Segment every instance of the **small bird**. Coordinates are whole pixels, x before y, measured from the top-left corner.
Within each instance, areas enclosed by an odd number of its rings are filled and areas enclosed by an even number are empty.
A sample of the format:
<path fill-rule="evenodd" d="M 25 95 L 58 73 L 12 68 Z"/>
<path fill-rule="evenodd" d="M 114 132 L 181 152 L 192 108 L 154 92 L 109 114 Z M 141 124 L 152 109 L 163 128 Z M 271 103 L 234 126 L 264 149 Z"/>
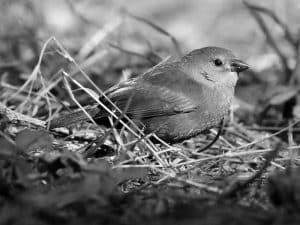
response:
<path fill-rule="evenodd" d="M 154 133 L 163 140 L 169 143 L 175 143 L 195 136 L 219 124 L 229 112 L 232 101 L 234 97 L 234 91 L 238 78 L 238 73 L 250 68 L 247 64 L 236 58 L 232 52 L 226 49 L 218 47 L 204 47 L 206 48 L 196 49 L 184 56 L 179 61 L 162 63 L 155 66 L 143 74 L 116 85 L 107 90 L 106 94 L 109 99 L 130 118 L 142 125 L 145 134 Z M 107 124 L 108 113 L 103 108 L 99 106 L 96 111 L 94 107 L 91 112 L 93 117 L 98 124 Z M 77 121 L 82 121 L 82 119 L 87 116 L 77 114 Z M 101 97 L 99 100 L 106 104 L 112 109 L 105 98 Z"/>

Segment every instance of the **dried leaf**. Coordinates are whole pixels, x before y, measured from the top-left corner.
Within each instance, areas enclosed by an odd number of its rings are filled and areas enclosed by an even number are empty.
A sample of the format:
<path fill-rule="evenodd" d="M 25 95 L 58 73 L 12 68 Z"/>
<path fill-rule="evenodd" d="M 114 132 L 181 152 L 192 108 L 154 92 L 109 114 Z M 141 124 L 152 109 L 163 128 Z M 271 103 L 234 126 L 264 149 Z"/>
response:
<path fill-rule="evenodd" d="M 46 131 L 42 130 L 36 130 L 24 129 L 16 135 L 16 145 L 20 148 L 27 152 L 41 150 L 47 150 L 51 149 L 52 145 L 52 138 Z"/>

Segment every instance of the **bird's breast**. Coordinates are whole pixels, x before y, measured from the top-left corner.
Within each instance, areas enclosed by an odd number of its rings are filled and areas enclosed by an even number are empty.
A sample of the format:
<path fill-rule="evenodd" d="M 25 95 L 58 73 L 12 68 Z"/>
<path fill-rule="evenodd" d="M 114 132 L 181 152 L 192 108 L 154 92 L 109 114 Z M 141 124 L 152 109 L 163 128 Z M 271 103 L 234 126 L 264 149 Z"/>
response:
<path fill-rule="evenodd" d="M 214 126 L 220 122 L 224 117 L 224 116 L 228 114 L 231 105 L 234 97 L 234 88 L 224 88 L 222 89 L 217 89 L 212 91 L 211 97 L 208 103 L 208 110 L 209 116 L 208 114 L 207 119 L 208 121 L 212 121 L 211 125 Z"/>

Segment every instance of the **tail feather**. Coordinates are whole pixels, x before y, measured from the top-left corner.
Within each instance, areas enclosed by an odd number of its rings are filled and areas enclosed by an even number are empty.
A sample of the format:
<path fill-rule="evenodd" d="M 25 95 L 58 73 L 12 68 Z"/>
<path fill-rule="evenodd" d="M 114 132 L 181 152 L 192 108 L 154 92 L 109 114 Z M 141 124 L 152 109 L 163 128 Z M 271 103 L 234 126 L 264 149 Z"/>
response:
<path fill-rule="evenodd" d="M 62 115 L 57 118 L 53 119 L 50 123 L 50 129 L 52 129 L 62 127 L 68 127 L 75 124 L 89 121 L 89 119 L 85 113 L 81 110 L 77 110 L 79 111 L 72 112 L 64 115 Z M 99 114 L 99 109 L 96 105 L 94 106 L 90 106 L 86 108 L 85 109 L 88 114 L 93 118 L 98 112 Z"/>

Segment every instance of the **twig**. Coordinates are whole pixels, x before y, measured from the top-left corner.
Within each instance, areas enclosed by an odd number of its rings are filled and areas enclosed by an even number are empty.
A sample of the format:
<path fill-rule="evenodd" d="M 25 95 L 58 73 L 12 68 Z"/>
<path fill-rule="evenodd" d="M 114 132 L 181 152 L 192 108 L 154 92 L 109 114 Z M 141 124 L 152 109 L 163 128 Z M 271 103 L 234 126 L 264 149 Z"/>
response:
<path fill-rule="evenodd" d="M 257 127 L 245 126 L 245 128 L 251 131 L 259 131 L 272 132 L 276 132 L 284 128 L 285 127 L 269 126 L 261 126 Z M 294 128 L 293 131 L 293 133 L 298 133 L 300 132 L 300 128 Z"/>
<path fill-rule="evenodd" d="M 9 99 L 13 99 L 13 98 L 21 93 L 25 88 L 25 87 L 31 83 L 31 87 L 33 85 L 32 81 L 36 80 L 37 77 L 40 72 L 40 68 L 44 54 L 46 50 L 46 49 L 51 41 L 55 40 L 55 38 L 54 37 L 50 37 L 44 44 L 40 52 L 39 58 L 37 64 L 36 64 L 34 69 L 25 83 L 21 86 L 17 92 L 12 95 Z M 30 91 L 29 94 L 31 93 Z"/>
<path fill-rule="evenodd" d="M 288 132 L 288 140 L 289 152 L 289 156 L 290 160 L 289 163 L 290 163 L 289 167 L 293 168 L 294 164 L 294 157 L 295 157 L 293 148 L 290 147 L 294 146 L 295 142 L 294 144 L 293 131 L 293 126 L 289 126 L 289 127 Z M 289 125 L 292 123 L 292 120 L 289 120 Z"/>
<path fill-rule="evenodd" d="M 46 126 L 46 122 L 38 119 L 33 118 L 28 116 L 14 111 L 10 109 L 1 103 L 0 104 L 0 115 L 4 115 L 12 122 L 23 122 L 38 126 L 39 127 L 44 127 Z"/>
<path fill-rule="evenodd" d="M 245 156 L 245 155 L 258 154 L 273 151 L 270 149 L 263 149 L 261 150 L 256 150 L 240 152 L 235 153 L 229 152 L 222 154 L 214 156 L 209 156 L 204 158 L 193 160 L 192 160 L 185 162 L 179 163 L 173 166 L 178 167 L 195 164 L 209 160 L 213 160 L 221 158 L 229 158 Z"/>
<path fill-rule="evenodd" d="M 187 184 L 209 192 L 211 193 L 220 194 L 221 192 L 221 190 L 217 187 L 210 186 L 206 184 L 200 183 L 198 183 L 194 181 L 187 179 L 186 179 L 179 177 L 174 173 L 169 173 L 166 171 L 162 170 L 158 168 L 153 168 L 157 171 L 167 176 L 167 178 L 171 178 Z"/>
<path fill-rule="evenodd" d="M 242 149 L 258 143 L 266 140 L 274 136 L 276 136 L 281 133 L 288 130 L 289 128 L 294 126 L 300 122 L 300 120 L 297 120 L 295 121 L 288 126 L 268 136 L 259 140 L 251 142 L 251 143 L 246 144 L 242 146 L 237 147 L 235 150 Z"/>
<path fill-rule="evenodd" d="M 72 90 L 69 83 L 66 78 L 69 77 L 70 79 L 70 77 L 67 73 L 63 71 L 62 73 L 64 77 L 63 78 L 64 83 L 66 88 L 67 88 L 68 93 L 71 98 L 75 103 L 84 113 L 91 122 L 95 125 L 96 125 L 96 123 L 90 115 L 84 108 L 77 100 L 74 95 L 73 96 Z M 86 89 L 84 90 L 87 92 L 89 92 Z"/>

